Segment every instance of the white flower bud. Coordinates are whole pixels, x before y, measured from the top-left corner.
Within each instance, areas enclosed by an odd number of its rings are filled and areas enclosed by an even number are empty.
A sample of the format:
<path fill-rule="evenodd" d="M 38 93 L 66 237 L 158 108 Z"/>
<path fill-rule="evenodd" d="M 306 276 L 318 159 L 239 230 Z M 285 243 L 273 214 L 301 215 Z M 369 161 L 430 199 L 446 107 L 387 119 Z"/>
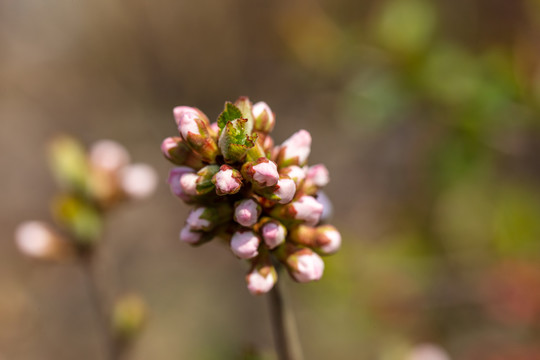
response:
<path fill-rule="evenodd" d="M 185 201 L 189 200 L 190 197 L 184 191 L 181 185 L 180 180 L 182 176 L 187 173 L 193 173 L 193 169 L 184 166 L 182 167 L 176 167 L 171 169 L 169 173 L 168 182 L 170 186 L 171 192 Z"/>
<path fill-rule="evenodd" d="M 199 127 L 197 123 L 196 119 L 201 118 L 201 113 L 197 109 L 190 107 L 184 106 L 180 106 L 173 109 L 173 113 L 178 126 L 178 129 L 184 140 L 188 140 L 188 134 L 192 133 L 195 135 L 201 135 Z"/>
<path fill-rule="evenodd" d="M 212 181 L 215 185 L 217 194 L 219 195 L 234 194 L 238 192 L 241 188 L 242 184 L 242 178 L 240 173 L 236 170 L 231 167 L 226 165 L 222 165 L 219 171 L 213 177 Z"/>
<path fill-rule="evenodd" d="M 319 221 L 323 211 L 323 205 L 311 196 L 303 196 L 292 204 L 295 212 L 294 218 L 298 220 L 303 220 L 307 225 L 311 226 L 315 226 Z"/>
<path fill-rule="evenodd" d="M 287 204 L 293 199 L 296 192 L 296 184 L 292 179 L 288 179 L 284 178 L 279 180 L 277 184 L 277 190 L 274 191 L 274 194 L 279 198 L 278 203 L 283 204 Z"/>
<path fill-rule="evenodd" d="M 157 175 L 153 168 L 145 164 L 135 164 L 127 166 L 123 169 L 120 175 L 120 183 L 123 190 L 127 195 L 133 198 L 139 199 L 147 197 L 153 193 L 157 185 Z"/>
<path fill-rule="evenodd" d="M 406 358 L 406 360 L 450 360 L 450 357 L 444 349 L 437 345 L 431 344 L 421 344 L 414 347 L 411 351 Z"/>
<path fill-rule="evenodd" d="M 302 282 L 306 282 L 318 280 L 322 277 L 324 269 L 324 263 L 320 256 L 307 249 L 302 249 L 298 254 L 294 253 L 287 258 L 287 263 L 295 280 Z"/>
<path fill-rule="evenodd" d="M 245 259 L 249 259 L 254 257 L 258 255 L 258 247 L 260 243 L 260 239 L 251 231 L 237 231 L 232 237 L 230 245 L 232 250 L 234 254 L 240 258 Z"/>
<path fill-rule="evenodd" d="M 200 207 L 193 209 L 190 213 L 186 221 L 189 226 L 192 230 L 207 230 L 211 226 L 211 222 L 207 219 L 203 219 L 202 216 L 207 209 L 204 207 Z"/>
<path fill-rule="evenodd" d="M 285 241 L 287 231 L 285 227 L 280 223 L 276 221 L 270 221 L 263 225 L 261 230 L 261 234 L 265 243 L 269 249 L 274 249 Z"/>
<path fill-rule="evenodd" d="M 336 228 L 330 225 L 324 225 L 317 228 L 317 244 L 321 252 L 326 255 L 334 253 L 338 251 L 341 246 L 342 241 L 341 236 L 339 232 Z"/>
<path fill-rule="evenodd" d="M 299 165 L 304 165 L 310 153 L 311 147 L 311 136 L 309 132 L 305 130 L 300 130 L 294 134 L 281 145 L 280 150 L 280 165 L 289 165 L 289 163 Z"/>
<path fill-rule="evenodd" d="M 253 166 L 253 179 L 261 186 L 272 186 L 277 183 L 279 178 L 279 174 L 277 170 L 277 165 L 271 161 L 263 162 Z"/>
<path fill-rule="evenodd" d="M 265 275 L 261 274 L 257 269 L 255 269 L 246 276 L 247 286 L 251 294 L 257 295 L 269 292 L 277 281 L 277 277 L 275 271 L 270 271 Z"/>
<path fill-rule="evenodd" d="M 130 160 L 129 154 L 123 146 L 117 142 L 110 140 L 100 140 L 92 145 L 89 151 L 89 158 L 91 165 L 105 171 L 114 172 L 119 170 L 128 164 Z"/>
<path fill-rule="evenodd" d="M 34 258 L 49 260 L 60 258 L 67 249 L 66 245 L 57 233 L 46 223 L 39 221 L 28 221 L 20 224 L 15 231 L 15 241 L 18 248 L 24 255 Z"/>
<path fill-rule="evenodd" d="M 197 179 L 199 178 L 197 174 L 193 173 L 184 173 L 180 178 L 180 185 L 184 193 L 190 196 L 196 196 L 197 194 Z"/>
<path fill-rule="evenodd" d="M 201 240 L 201 236 L 202 238 L 202 233 L 198 232 L 192 230 L 189 225 L 186 225 L 181 231 L 179 235 L 179 237 L 180 241 L 185 242 L 190 244 L 194 244 Z"/>
<path fill-rule="evenodd" d="M 323 187 L 327 185 L 329 181 L 329 173 L 327 168 L 322 164 L 319 164 L 309 167 L 307 174 L 307 179 L 311 181 L 318 187 Z"/>
<path fill-rule="evenodd" d="M 245 227 L 251 227 L 257 223 L 259 216 L 261 212 L 261 207 L 252 199 L 247 199 L 241 201 L 236 205 L 234 215 L 234 220 L 241 225 Z"/>

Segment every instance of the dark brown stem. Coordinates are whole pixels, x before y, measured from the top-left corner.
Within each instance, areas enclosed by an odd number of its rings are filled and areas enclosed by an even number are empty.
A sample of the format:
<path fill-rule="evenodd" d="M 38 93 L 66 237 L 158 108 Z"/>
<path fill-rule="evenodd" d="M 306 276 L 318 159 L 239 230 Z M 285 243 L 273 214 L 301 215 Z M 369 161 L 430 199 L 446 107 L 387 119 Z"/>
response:
<path fill-rule="evenodd" d="M 301 348 L 295 332 L 294 320 L 291 312 L 287 308 L 284 302 L 282 294 L 278 286 L 277 282 L 269 293 L 269 304 L 271 316 L 272 327 L 276 351 L 279 360 L 302 360 Z"/>
<path fill-rule="evenodd" d="M 121 357 L 121 349 L 112 332 L 110 317 L 106 304 L 98 284 L 98 281 L 94 273 L 92 255 L 87 254 L 80 257 L 80 267 L 83 274 L 88 296 L 94 310 L 103 339 L 106 357 L 107 360 L 119 360 Z"/>

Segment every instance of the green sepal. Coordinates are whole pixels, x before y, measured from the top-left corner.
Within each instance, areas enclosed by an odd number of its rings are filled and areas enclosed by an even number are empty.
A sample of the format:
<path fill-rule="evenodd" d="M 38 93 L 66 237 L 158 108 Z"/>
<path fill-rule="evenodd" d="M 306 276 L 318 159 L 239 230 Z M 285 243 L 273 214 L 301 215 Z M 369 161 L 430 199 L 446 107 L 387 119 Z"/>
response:
<path fill-rule="evenodd" d="M 53 174 L 59 185 L 70 190 L 81 193 L 87 193 L 89 185 L 88 182 L 90 170 L 88 164 L 87 157 L 84 148 L 78 141 L 71 137 L 67 136 L 60 136 L 52 141 L 49 146 L 49 163 Z"/>
<path fill-rule="evenodd" d="M 230 102 L 226 102 L 224 111 L 220 114 L 217 121 L 219 129 L 221 130 L 225 127 L 228 122 L 241 118 L 243 118 L 242 111 L 237 107 Z"/>
<path fill-rule="evenodd" d="M 67 228 L 79 245 L 90 245 L 95 243 L 101 235 L 103 227 L 103 220 L 99 210 L 84 200 L 74 196 L 67 195 L 57 198 L 53 203 L 53 212 L 58 222 Z"/>
<path fill-rule="evenodd" d="M 198 195 L 203 195 L 210 192 L 214 190 L 215 186 L 212 181 L 213 176 L 219 171 L 220 167 L 219 165 L 208 165 L 198 171 L 197 174 L 199 177 L 197 180 L 196 189 Z"/>

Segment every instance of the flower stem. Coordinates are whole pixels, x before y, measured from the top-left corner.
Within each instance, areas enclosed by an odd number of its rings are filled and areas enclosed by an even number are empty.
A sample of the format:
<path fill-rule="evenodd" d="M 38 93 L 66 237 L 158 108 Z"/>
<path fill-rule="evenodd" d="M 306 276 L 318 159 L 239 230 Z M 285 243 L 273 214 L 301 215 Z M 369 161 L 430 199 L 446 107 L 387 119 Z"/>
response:
<path fill-rule="evenodd" d="M 269 293 L 269 303 L 274 340 L 277 354 L 279 360 L 302 360 L 302 353 L 295 326 L 294 320 L 291 311 L 287 308 L 277 282 Z"/>
<path fill-rule="evenodd" d="M 91 255 L 82 255 L 79 262 L 84 279 L 85 286 L 92 306 L 94 310 L 103 339 L 107 360 L 120 360 L 121 352 L 117 342 L 112 332 L 110 318 L 107 308 L 98 284 L 98 281 L 94 273 L 92 257 Z"/>

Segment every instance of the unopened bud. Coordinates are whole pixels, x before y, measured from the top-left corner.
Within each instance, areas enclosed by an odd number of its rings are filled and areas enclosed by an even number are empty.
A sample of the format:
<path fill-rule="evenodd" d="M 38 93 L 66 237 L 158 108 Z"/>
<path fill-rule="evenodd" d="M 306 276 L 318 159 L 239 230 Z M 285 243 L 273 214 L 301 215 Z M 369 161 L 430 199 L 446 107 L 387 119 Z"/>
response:
<path fill-rule="evenodd" d="M 215 187 L 212 180 L 214 175 L 217 174 L 220 168 L 219 165 L 207 165 L 198 171 L 197 174 L 198 177 L 196 181 L 196 193 L 199 195 L 203 195 L 214 191 Z"/>
<path fill-rule="evenodd" d="M 157 176 L 155 170 L 147 164 L 133 164 L 122 169 L 120 176 L 120 185 L 125 194 L 132 198 L 139 199 L 147 197 L 153 193 L 157 185 Z"/>
<path fill-rule="evenodd" d="M 294 219 L 304 221 L 307 225 L 311 226 L 315 226 L 319 222 L 321 215 L 323 211 L 323 205 L 317 201 L 314 197 L 310 196 L 302 196 L 301 198 L 291 204 L 292 208 L 294 211 Z"/>
<path fill-rule="evenodd" d="M 189 172 L 184 174 L 180 177 L 180 185 L 183 192 L 187 195 L 192 196 L 196 196 L 197 194 L 197 183 L 198 175 L 194 173 Z"/>
<path fill-rule="evenodd" d="M 215 158 L 218 152 L 216 141 L 210 137 L 209 122 L 205 114 L 195 108 L 185 106 L 175 107 L 173 111 L 178 127 L 178 129 L 183 138 L 191 148 L 201 155 L 202 159 L 208 162 L 212 162 Z"/>
<path fill-rule="evenodd" d="M 270 291 L 275 284 L 277 280 L 277 273 L 274 267 L 271 263 L 268 258 L 267 258 L 262 261 L 255 264 L 253 268 L 250 272 L 246 277 L 247 286 L 250 293 L 254 295 L 258 295 L 266 293 Z"/>
<path fill-rule="evenodd" d="M 293 165 L 284 168 L 280 170 L 280 174 L 286 175 L 295 182 L 296 186 L 299 187 L 299 186 L 306 177 L 306 173 L 305 169 L 295 165 Z"/>
<path fill-rule="evenodd" d="M 327 255 L 332 254 L 338 251 L 341 246 L 341 235 L 335 227 L 331 225 L 323 225 L 316 228 L 315 246 L 319 249 L 322 254 Z"/>
<path fill-rule="evenodd" d="M 48 260 L 58 260 L 63 258 L 70 254 L 73 249 L 68 244 L 63 238 L 46 223 L 38 221 L 28 221 L 20 224 L 15 231 L 15 241 L 18 248 L 24 255 L 37 259 Z"/>
<path fill-rule="evenodd" d="M 286 264 L 291 275 L 297 282 L 306 282 L 318 280 L 322 277 L 324 269 L 324 263 L 320 256 L 307 248 L 304 248 L 299 250 L 295 251 L 286 258 Z"/>
<path fill-rule="evenodd" d="M 291 165 L 296 165 L 303 166 L 306 162 L 311 150 L 311 136 L 309 132 L 305 130 L 301 130 L 295 133 L 280 146 L 277 163 L 280 167 L 285 167 Z"/>
<path fill-rule="evenodd" d="M 197 207 L 191 211 L 186 221 L 192 230 L 209 231 L 215 226 L 210 219 L 212 214 L 213 210 L 212 208 L 201 207 Z"/>
<path fill-rule="evenodd" d="M 249 230 L 241 230 L 234 233 L 232 237 L 230 245 L 233 253 L 240 258 L 245 259 L 249 259 L 254 257 L 258 255 L 258 248 L 260 243 L 260 239 L 253 232 Z"/>
<path fill-rule="evenodd" d="M 260 157 L 260 158 L 253 162 L 246 163 L 242 168 L 242 172 L 245 178 L 254 183 L 260 187 L 267 187 L 276 185 L 279 179 L 279 174 L 277 170 L 277 165 L 273 162 L 264 157 Z"/>
<path fill-rule="evenodd" d="M 92 145 L 89 151 L 89 158 L 91 165 L 100 169 L 111 172 L 117 171 L 128 164 L 130 160 L 129 154 L 123 146 L 117 142 L 110 140 L 100 140 Z"/>
<path fill-rule="evenodd" d="M 198 243 L 201 239 L 202 238 L 202 234 L 203 233 L 192 230 L 190 226 L 186 225 L 180 232 L 179 237 L 180 241 L 185 242 L 189 244 L 194 244 Z"/>
<path fill-rule="evenodd" d="M 252 110 L 254 118 L 254 130 L 263 132 L 267 133 L 271 132 L 275 124 L 275 116 L 268 105 L 264 102 L 259 102 L 254 104 Z"/>
<path fill-rule="evenodd" d="M 286 227 L 279 222 L 280 221 L 274 220 L 270 220 L 263 225 L 261 229 L 261 234 L 265 243 L 269 249 L 273 249 L 282 244 L 285 240 L 287 233 Z"/>
<path fill-rule="evenodd" d="M 318 187 L 323 187 L 327 185 L 329 181 L 329 174 L 328 170 L 325 165 L 321 164 L 318 164 L 313 166 L 309 167 L 307 174 L 307 179 L 312 182 Z"/>
<path fill-rule="evenodd" d="M 202 161 L 199 155 L 192 150 L 181 137 L 169 137 L 163 140 L 161 147 L 161 150 L 163 154 L 168 160 L 177 165 L 184 165 L 196 169 L 203 167 Z"/>
<path fill-rule="evenodd" d="M 247 199 L 238 202 L 235 206 L 234 219 L 236 222 L 245 227 L 251 227 L 257 223 L 259 216 L 261 212 L 261 208 L 259 204 L 255 200 L 251 199 Z"/>
<path fill-rule="evenodd" d="M 286 204 L 290 202 L 293 198 L 295 194 L 296 190 L 296 186 L 293 180 L 285 178 L 281 178 L 278 182 L 276 186 L 276 190 L 273 192 L 276 197 L 278 203 L 282 204 Z"/>
<path fill-rule="evenodd" d="M 185 201 L 189 201 L 191 197 L 185 193 L 181 184 L 181 179 L 183 175 L 189 173 L 193 173 L 193 169 L 186 167 L 175 167 L 170 170 L 168 180 L 169 185 L 172 193 L 180 198 Z"/>
<path fill-rule="evenodd" d="M 242 183 L 242 177 L 239 171 L 227 165 L 222 165 L 219 171 L 213 176 L 212 181 L 216 188 L 216 193 L 221 196 L 224 195 L 228 195 L 237 193 L 241 189 Z"/>

